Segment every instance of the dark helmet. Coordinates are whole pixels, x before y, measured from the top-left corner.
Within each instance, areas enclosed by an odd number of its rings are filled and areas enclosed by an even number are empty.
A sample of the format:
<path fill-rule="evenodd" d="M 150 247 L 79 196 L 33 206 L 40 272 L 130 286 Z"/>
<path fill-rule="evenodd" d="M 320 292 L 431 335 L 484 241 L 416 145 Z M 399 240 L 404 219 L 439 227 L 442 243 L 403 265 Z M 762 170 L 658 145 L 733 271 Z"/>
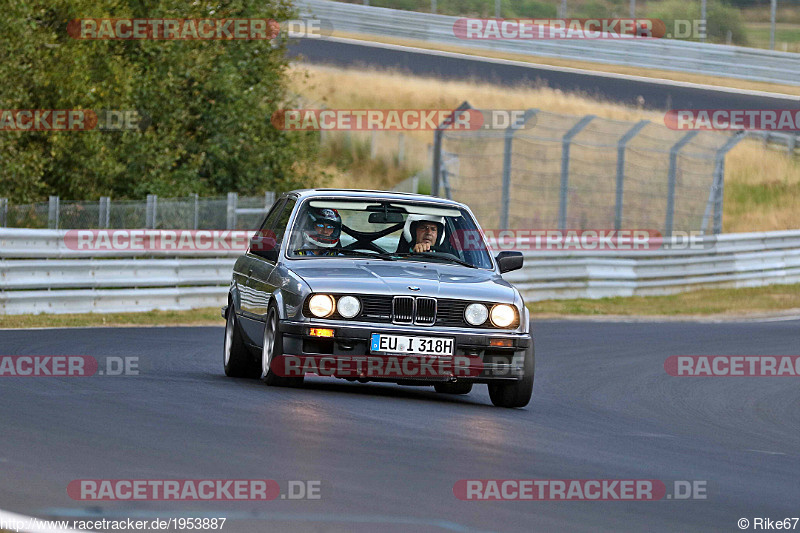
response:
<path fill-rule="evenodd" d="M 307 214 L 307 218 L 306 227 L 303 233 L 303 238 L 305 242 L 321 247 L 330 248 L 337 245 L 340 237 L 342 224 L 341 217 L 335 209 L 327 208 L 317 208 L 309 207 Z M 329 235 L 324 234 L 320 231 L 325 226 L 333 226 L 333 232 Z"/>

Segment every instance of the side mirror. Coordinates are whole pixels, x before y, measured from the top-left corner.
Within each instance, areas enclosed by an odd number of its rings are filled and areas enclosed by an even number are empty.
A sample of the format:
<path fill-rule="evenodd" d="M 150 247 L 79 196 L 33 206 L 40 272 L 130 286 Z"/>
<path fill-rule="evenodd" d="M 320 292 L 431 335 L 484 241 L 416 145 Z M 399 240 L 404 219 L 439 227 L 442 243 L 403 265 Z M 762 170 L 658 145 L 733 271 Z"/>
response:
<path fill-rule="evenodd" d="M 276 264 L 278 260 L 279 247 L 273 235 L 255 235 L 250 240 L 250 253 L 256 255 Z"/>
<path fill-rule="evenodd" d="M 498 264 L 501 274 L 504 273 L 520 269 L 523 265 L 523 256 L 521 252 L 515 251 L 501 251 L 495 258 Z"/>

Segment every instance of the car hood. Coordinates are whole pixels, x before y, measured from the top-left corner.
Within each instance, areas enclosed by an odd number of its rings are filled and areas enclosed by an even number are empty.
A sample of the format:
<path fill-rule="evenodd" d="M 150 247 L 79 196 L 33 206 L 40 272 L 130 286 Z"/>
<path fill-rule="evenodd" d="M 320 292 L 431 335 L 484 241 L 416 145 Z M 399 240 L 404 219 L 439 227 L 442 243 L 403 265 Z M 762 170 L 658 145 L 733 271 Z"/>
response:
<path fill-rule="evenodd" d="M 327 259 L 318 261 L 303 261 L 288 267 L 306 282 L 314 292 L 429 296 L 433 297 L 508 303 L 515 303 L 515 288 L 493 271 L 447 264 L 404 261 L 364 261 L 348 259 Z M 418 291 L 411 290 L 408 286 L 419 287 Z"/>

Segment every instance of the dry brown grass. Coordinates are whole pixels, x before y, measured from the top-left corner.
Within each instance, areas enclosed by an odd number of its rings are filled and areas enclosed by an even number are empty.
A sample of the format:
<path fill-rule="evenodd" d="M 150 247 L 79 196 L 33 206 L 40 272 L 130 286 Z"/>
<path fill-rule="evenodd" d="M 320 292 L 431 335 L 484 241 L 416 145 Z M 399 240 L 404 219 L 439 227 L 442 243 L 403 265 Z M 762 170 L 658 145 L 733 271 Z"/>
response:
<path fill-rule="evenodd" d="M 630 121 L 648 119 L 656 123 L 663 123 L 663 113 L 644 110 L 595 99 L 588 95 L 572 94 L 546 87 L 517 86 L 507 87 L 469 81 L 454 81 L 415 77 L 396 72 L 304 66 L 294 68 L 292 75 L 293 89 L 303 96 L 332 108 L 367 108 L 390 109 L 406 108 L 453 109 L 466 99 L 476 108 L 519 109 L 533 107 L 552 112 L 574 115 L 594 114 L 605 118 Z M 745 140 L 730 152 L 726 160 L 724 231 L 729 232 L 760 231 L 800 228 L 800 163 L 781 152 L 765 148 L 760 141 Z M 327 185 L 349 187 L 369 187 L 390 185 L 404 174 L 385 172 L 375 175 L 369 166 L 362 165 L 354 172 L 341 168 L 330 170 L 332 177 Z M 432 132 L 407 132 L 409 159 L 406 170 L 423 168 L 427 163 L 425 147 L 432 141 Z"/>

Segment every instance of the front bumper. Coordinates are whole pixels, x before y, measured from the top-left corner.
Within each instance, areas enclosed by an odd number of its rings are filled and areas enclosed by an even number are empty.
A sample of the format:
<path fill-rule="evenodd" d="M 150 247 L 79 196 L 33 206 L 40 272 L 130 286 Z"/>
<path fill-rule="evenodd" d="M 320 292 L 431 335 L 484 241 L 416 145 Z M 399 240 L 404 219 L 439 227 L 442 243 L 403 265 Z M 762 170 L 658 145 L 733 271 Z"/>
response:
<path fill-rule="evenodd" d="M 382 357 L 370 353 L 370 340 L 373 333 L 414 336 L 454 338 L 455 352 L 453 358 L 447 358 L 456 371 L 423 376 L 417 375 L 378 377 L 371 375 L 362 376 L 362 380 L 418 383 L 444 381 L 468 381 L 476 383 L 486 383 L 496 381 L 515 381 L 523 378 L 524 356 L 533 350 L 531 334 L 508 331 L 479 331 L 450 328 L 440 328 L 405 326 L 390 324 L 348 324 L 325 322 L 303 322 L 281 321 L 277 327 L 282 334 L 284 354 L 304 357 L 319 356 L 335 360 L 346 359 L 350 360 L 362 357 Z M 308 334 L 311 328 L 334 329 L 333 338 L 312 337 Z M 491 346 L 491 340 L 503 341 L 510 346 Z M 409 356 L 418 360 L 427 356 Z M 398 355 L 393 357 L 410 357 Z"/>

